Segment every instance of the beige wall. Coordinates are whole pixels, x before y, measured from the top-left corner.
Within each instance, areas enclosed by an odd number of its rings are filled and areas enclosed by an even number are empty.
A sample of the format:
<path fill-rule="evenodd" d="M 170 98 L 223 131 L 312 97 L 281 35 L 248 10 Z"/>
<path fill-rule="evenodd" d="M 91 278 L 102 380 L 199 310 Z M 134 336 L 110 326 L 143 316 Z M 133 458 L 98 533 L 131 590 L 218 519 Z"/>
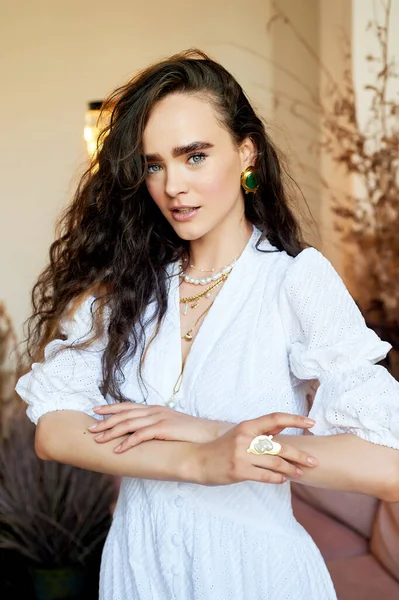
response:
<path fill-rule="evenodd" d="M 352 9 L 352 2 L 348 0 L 320 0 L 320 56 L 330 75 L 338 85 L 342 87 L 344 70 L 352 67 L 345 59 L 345 45 L 342 40 L 346 39 L 351 45 Z M 335 218 L 332 209 L 331 192 L 321 185 L 319 202 L 321 206 L 320 223 L 321 221 L 322 248 L 323 252 L 331 261 L 342 277 L 348 282 L 345 277 L 346 249 L 335 229 Z M 335 198 L 339 201 L 351 190 L 351 183 L 345 171 L 336 164 L 326 152 L 322 152 L 320 159 L 320 173 L 323 180 L 327 182 Z M 327 81 L 328 75 L 320 74 L 320 96 L 323 104 L 329 107 L 329 99 L 326 91 L 328 87 Z"/>
<path fill-rule="evenodd" d="M 312 97 L 327 107 L 329 99 L 326 95 L 326 81 L 320 66 L 320 61 L 337 82 L 341 81 L 344 68 L 344 54 L 337 41 L 345 31 L 349 40 L 351 35 L 351 2 L 347 0 L 282 0 L 275 0 L 275 6 L 283 11 L 292 22 L 297 30 L 297 37 L 291 27 L 281 22 L 274 28 L 273 43 L 274 76 L 273 91 L 278 97 L 281 92 L 281 103 L 275 111 L 274 128 L 277 137 L 289 160 L 293 174 L 303 193 L 305 201 L 299 202 L 308 241 L 317 247 L 331 260 L 338 271 L 343 272 L 342 248 L 334 231 L 330 196 L 323 187 L 322 178 L 333 185 L 338 196 L 348 185 L 348 179 L 325 154 L 318 151 L 318 144 L 321 139 L 321 113 L 315 107 Z M 294 99 L 300 103 L 295 105 L 290 99 Z"/>
<path fill-rule="evenodd" d="M 315 173 L 319 172 L 320 157 L 315 145 L 319 139 L 320 131 L 319 115 L 311 107 L 312 97 L 319 98 L 319 67 L 309 52 L 297 38 L 291 27 L 279 19 L 272 27 L 273 92 L 278 102 L 274 111 L 272 133 L 284 153 L 287 164 L 299 188 L 293 188 L 294 204 L 295 209 L 301 217 L 302 226 L 307 240 L 314 245 L 321 246 L 319 223 L 321 214 L 320 197 L 320 186 Z M 276 15 L 284 13 L 296 28 L 298 33 L 317 54 L 319 50 L 319 0 L 275 0 Z"/>

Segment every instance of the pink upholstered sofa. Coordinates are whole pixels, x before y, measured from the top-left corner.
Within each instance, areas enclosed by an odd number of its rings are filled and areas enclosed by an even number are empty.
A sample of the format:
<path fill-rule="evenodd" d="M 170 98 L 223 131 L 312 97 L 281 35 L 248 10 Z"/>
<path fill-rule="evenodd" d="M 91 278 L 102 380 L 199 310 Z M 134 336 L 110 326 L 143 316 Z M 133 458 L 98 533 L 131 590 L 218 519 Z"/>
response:
<path fill-rule="evenodd" d="M 319 489 L 292 483 L 294 513 L 298 520 L 310 534 L 319 548 L 326 562 L 336 588 L 338 600 L 399 600 L 399 503 L 390 504 L 365 495 Z"/>

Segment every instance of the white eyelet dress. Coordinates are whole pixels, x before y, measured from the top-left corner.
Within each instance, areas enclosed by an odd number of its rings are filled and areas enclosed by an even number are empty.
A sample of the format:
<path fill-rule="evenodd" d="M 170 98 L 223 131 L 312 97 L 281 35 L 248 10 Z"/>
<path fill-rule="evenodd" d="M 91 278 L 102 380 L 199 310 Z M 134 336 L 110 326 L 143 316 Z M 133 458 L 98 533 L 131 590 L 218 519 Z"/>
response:
<path fill-rule="evenodd" d="M 363 318 L 332 265 L 315 249 L 305 249 L 294 259 L 264 241 L 255 248 L 260 233 L 256 229 L 199 330 L 188 357 L 176 409 L 198 417 L 236 423 L 276 411 L 305 414 L 309 380 L 320 380 L 310 416 L 317 421 L 312 431 L 316 435 L 350 433 L 376 444 L 399 448 L 399 385 L 382 366 L 376 365 L 391 348 L 366 326 Z M 224 486 L 213 486 L 124 478 L 103 555 L 100 582 L 100 600 L 334 600 L 336 596 L 327 568 L 315 544 L 293 516 L 289 483 L 278 485 L 247 482 Z M 105 402 L 100 392 L 102 344 L 77 353 L 73 348 L 55 355 L 54 350 L 87 335 L 91 327 L 91 297 L 64 326 L 68 341 L 54 340 L 46 348 L 46 360 L 20 379 L 16 390 L 27 403 L 27 414 L 34 423 L 46 412 L 65 409 L 80 410 L 98 418 L 91 409 Z M 178 277 L 172 277 L 168 310 L 159 333 L 147 355 L 144 371 L 147 396 L 138 382 L 136 356 L 126 367 L 124 392 L 133 401 L 164 405 L 170 397 L 181 367 Z M 171 265 L 169 273 L 176 273 L 176 265 Z M 292 428 L 284 433 L 301 434 Z"/>

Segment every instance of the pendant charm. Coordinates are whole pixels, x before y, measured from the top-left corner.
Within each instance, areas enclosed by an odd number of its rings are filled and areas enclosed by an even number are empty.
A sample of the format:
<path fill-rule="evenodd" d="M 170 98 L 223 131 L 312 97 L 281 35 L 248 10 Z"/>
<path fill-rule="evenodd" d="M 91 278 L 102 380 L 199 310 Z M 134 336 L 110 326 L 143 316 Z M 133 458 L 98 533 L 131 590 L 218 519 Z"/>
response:
<path fill-rule="evenodd" d="M 199 300 L 198 300 L 190 305 L 191 309 L 193 309 L 197 308 L 199 304 Z"/>
<path fill-rule="evenodd" d="M 173 396 L 166 402 L 166 405 L 170 408 L 174 409 L 176 405 L 176 403 Z"/>
<path fill-rule="evenodd" d="M 187 332 L 184 336 L 184 339 L 187 341 L 192 341 L 193 338 L 192 335 L 191 331 Z"/>
<path fill-rule="evenodd" d="M 183 314 L 184 316 L 187 315 L 188 309 L 188 304 L 185 304 L 183 310 Z"/>

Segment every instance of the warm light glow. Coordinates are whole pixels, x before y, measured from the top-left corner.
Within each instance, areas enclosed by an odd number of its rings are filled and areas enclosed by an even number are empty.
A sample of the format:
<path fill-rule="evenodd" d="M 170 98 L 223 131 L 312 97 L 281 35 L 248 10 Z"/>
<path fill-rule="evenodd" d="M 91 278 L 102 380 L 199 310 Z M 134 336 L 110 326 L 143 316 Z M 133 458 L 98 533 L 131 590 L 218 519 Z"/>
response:
<path fill-rule="evenodd" d="M 84 129 L 84 138 L 86 142 L 91 142 L 96 139 L 98 131 L 97 128 L 94 128 L 86 126 Z"/>
<path fill-rule="evenodd" d="M 107 118 L 106 113 L 101 113 L 101 101 L 97 101 L 88 103 L 88 108 L 86 112 L 83 136 L 86 143 L 87 152 L 90 160 L 94 160 L 99 149 L 97 146 L 97 141 L 100 134 L 107 124 Z"/>

